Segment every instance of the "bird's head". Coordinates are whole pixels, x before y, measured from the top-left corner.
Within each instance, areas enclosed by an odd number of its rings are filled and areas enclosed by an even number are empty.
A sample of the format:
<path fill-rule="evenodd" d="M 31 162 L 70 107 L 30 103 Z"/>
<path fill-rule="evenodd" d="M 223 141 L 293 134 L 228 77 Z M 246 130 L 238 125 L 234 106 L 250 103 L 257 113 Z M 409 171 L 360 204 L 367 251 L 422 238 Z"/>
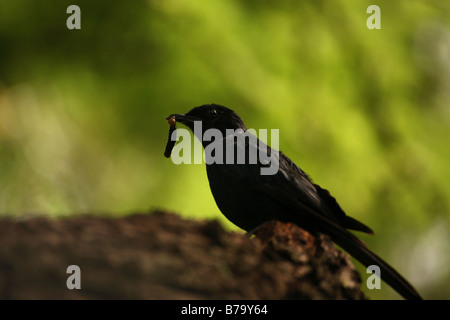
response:
<path fill-rule="evenodd" d="M 221 131 L 225 137 L 226 129 L 234 129 L 232 130 L 240 129 L 247 130 L 241 118 L 232 110 L 223 106 L 214 104 L 209 104 L 196 107 L 185 114 L 173 114 L 168 117 L 168 119 L 174 117 L 175 121 L 183 124 L 190 128 L 194 133 L 194 121 L 202 121 L 202 135 L 206 130 L 215 128 Z"/>

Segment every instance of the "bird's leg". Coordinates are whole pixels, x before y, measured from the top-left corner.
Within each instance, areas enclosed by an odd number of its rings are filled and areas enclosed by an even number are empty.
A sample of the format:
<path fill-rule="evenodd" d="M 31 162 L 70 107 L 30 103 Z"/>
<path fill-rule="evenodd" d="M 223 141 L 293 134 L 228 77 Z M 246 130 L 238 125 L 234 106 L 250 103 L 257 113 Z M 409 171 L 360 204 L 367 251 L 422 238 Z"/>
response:
<path fill-rule="evenodd" d="M 258 225 L 255 227 L 246 232 L 245 235 L 249 238 L 254 235 L 255 235 L 256 232 L 262 227 L 268 223 L 272 221 L 270 220 L 268 221 L 266 221 L 259 225 Z"/>

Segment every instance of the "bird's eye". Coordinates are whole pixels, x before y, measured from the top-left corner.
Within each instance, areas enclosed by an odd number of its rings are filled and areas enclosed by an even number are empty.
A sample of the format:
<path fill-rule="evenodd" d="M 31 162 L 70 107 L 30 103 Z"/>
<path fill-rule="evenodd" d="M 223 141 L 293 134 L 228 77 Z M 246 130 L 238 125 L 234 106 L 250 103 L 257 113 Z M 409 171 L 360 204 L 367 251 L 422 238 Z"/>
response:
<path fill-rule="evenodd" d="M 212 116 L 216 116 L 218 113 L 216 109 L 213 109 L 209 111 L 209 115 Z"/>

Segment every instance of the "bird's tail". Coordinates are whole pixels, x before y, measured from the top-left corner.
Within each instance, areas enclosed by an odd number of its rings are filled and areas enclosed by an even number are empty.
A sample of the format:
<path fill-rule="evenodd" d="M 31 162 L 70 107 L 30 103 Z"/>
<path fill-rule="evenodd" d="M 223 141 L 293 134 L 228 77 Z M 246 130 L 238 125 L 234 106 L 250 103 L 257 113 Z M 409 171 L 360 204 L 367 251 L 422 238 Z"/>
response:
<path fill-rule="evenodd" d="M 307 230 L 317 231 L 330 236 L 332 240 L 365 266 L 376 265 L 380 268 L 382 279 L 402 296 L 406 299 L 411 300 L 422 299 L 421 297 L 411 284 L 386 262 L 374 253 L 370 251 L 367 245 L 343 227 L 326 218 L 326 217 L 307 206 L 297 199 L 295 195 L 279 188 L 275 188 L 267 184 L 256 187 L 261 191 L 264 192 L 270 196 L 274 196 L 280 199 L 284 199 L 281 205 L 289 204 L 293 213 L 290 210 L 284 221 L 293 222 Z M 295 214 L 302 211 L 301 215 Z"/>
<path fill-rule="evenodd" d="M 411 284 L 386 262 L 384 260 L 368 249 L 365 243 L 364 243 L 351 233 L 343 229 L 329 228 L 334 230 L 328 230 L 327 234 L 329 234 L 333 241 L 341 247 L 357 260 L 367 267 L 371 265 L 377 265 L 380 269 L 381 272 L 380 277 L 384 281 L 400 294 L 400 295 L 409 300 L 422 299 L 421 297 Z"/>

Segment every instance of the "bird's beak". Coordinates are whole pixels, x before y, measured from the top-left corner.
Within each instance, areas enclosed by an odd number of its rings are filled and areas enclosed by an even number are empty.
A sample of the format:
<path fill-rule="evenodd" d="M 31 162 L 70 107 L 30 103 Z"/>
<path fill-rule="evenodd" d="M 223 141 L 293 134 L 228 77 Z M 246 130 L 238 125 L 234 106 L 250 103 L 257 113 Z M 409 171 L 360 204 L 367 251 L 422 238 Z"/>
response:
<path fill-rule="evenodd" d="M 200 121 L 201 119 L 201 118 L 184 114 L 171 114 L 171 115 L 166 118 L 166 120 L 169 122 L 173 117 L 175 120 L 175 122 L 179 122 L 186 125 L 193 123 L 195 121 Z"/>

